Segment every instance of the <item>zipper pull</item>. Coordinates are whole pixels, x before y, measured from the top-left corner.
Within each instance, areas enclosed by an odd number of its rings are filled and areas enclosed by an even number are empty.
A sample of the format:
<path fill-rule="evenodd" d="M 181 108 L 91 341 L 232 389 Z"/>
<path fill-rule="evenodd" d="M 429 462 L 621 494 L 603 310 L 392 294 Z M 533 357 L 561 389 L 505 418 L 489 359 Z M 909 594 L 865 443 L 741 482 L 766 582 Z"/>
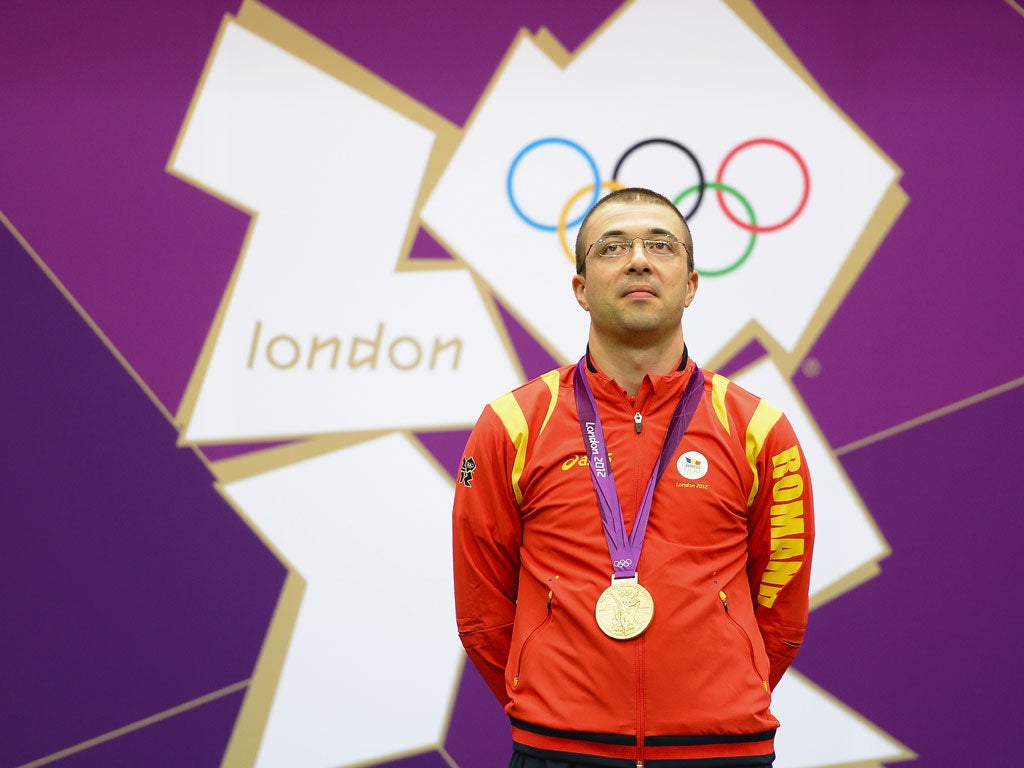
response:
<path fill-rule="evenodd" d="M 728 612 L 728 602 L 726 593 L 724 591 L 720 591 L 719 594 L 720 599 L 727 614 Z"/>
<path fill-rule="evenodd" d="M 638 411 L 634 414 L 635 433 L 640 434 L 642 429 L 642 414 Z"/>

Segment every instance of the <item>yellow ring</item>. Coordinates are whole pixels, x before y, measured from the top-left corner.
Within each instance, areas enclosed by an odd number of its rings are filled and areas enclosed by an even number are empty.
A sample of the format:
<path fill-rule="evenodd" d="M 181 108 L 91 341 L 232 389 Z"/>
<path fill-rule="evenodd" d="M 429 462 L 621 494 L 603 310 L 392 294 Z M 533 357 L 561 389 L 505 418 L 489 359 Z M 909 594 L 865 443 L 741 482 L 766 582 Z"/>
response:
<path fill-rule="evenodd" d="M 569 215 L 569 211 L 576 202 L 585 195 L 590 194 L 594 189 L 594 185 L 588 185 L 583 187 L 570 197 L 560 214 L 557 227 L 559 239 L 564 252 L 570 261 L 575 267 L 575 254 L 569 247 L 566 237 L 567 233 L 566 231 Z M 601 183 L 601 187 L 613 191 L 626 188 L 616 180 L 606 181 Z"/>

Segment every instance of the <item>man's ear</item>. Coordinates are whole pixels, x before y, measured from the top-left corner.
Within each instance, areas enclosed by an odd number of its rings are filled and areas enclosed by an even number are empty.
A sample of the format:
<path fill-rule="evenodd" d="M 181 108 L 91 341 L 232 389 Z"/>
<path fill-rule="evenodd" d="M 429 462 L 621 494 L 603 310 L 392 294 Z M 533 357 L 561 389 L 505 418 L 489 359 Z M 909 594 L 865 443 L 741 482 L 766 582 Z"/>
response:
<path fill-rule="evenodd" d="M 586 298 L 585 291 L 585 278 L 579 274 L 575 274 L 572 279 L 572 285 L 575 297 L 578 303 L 584 310 L 589 312 L 589 305 Z"/>
<path fill-rule="evenodd" d="M 692 271 L 689 276 L 684 307 L 688 308 L 693 300 L 696 293 L 699 281 L 699 275 L 696 271 Z"/>

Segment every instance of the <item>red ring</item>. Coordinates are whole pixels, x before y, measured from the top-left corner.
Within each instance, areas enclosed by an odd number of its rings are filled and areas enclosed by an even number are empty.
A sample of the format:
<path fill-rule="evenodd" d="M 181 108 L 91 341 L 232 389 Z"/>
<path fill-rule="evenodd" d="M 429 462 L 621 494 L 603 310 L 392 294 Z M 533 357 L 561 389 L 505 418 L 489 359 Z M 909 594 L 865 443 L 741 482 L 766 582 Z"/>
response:
<path fill-rule="evenodd" d="M 797 162 L 801 170 L 804 182 L 804 190 L 802 198 L 796 209 L 788 218 L 777 224 L 763 225 L 755 225 L 744 222 L 732 214 L 727 205 L 721 188 L 715 189 L 719 204 L 725 214 L 735 225 L 749 232 L 762 233 L 776 231 L 786 226 L 799 216 L 806 204 L 809 197 L 810 187 L 809 171 L 802 157 L 789 145 L 776 139 L 768 138 L 758 138 L 749 140 L 740 144 L 730 151 L 723 160 L 717 172 L 716 180 L 717 184 L 723 184 L 724 171 L 728 163 L 742 150 L 753 145 L 766 144 L 778 147 L 790 154 Z"/>

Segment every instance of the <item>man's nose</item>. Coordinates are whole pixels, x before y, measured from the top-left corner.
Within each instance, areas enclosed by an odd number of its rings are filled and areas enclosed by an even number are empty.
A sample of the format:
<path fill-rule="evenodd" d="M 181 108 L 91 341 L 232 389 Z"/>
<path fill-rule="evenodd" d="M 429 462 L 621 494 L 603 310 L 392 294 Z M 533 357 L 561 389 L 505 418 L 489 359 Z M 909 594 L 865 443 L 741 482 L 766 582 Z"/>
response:
<path fill-rule="evenodd" d="M 645 268 L 649 268 L 650 262 L 643 238 L 637 237 L 630 240 L 630 255 L 629 264 L 631 269 L 636 268 L 641 265 Z"/>

